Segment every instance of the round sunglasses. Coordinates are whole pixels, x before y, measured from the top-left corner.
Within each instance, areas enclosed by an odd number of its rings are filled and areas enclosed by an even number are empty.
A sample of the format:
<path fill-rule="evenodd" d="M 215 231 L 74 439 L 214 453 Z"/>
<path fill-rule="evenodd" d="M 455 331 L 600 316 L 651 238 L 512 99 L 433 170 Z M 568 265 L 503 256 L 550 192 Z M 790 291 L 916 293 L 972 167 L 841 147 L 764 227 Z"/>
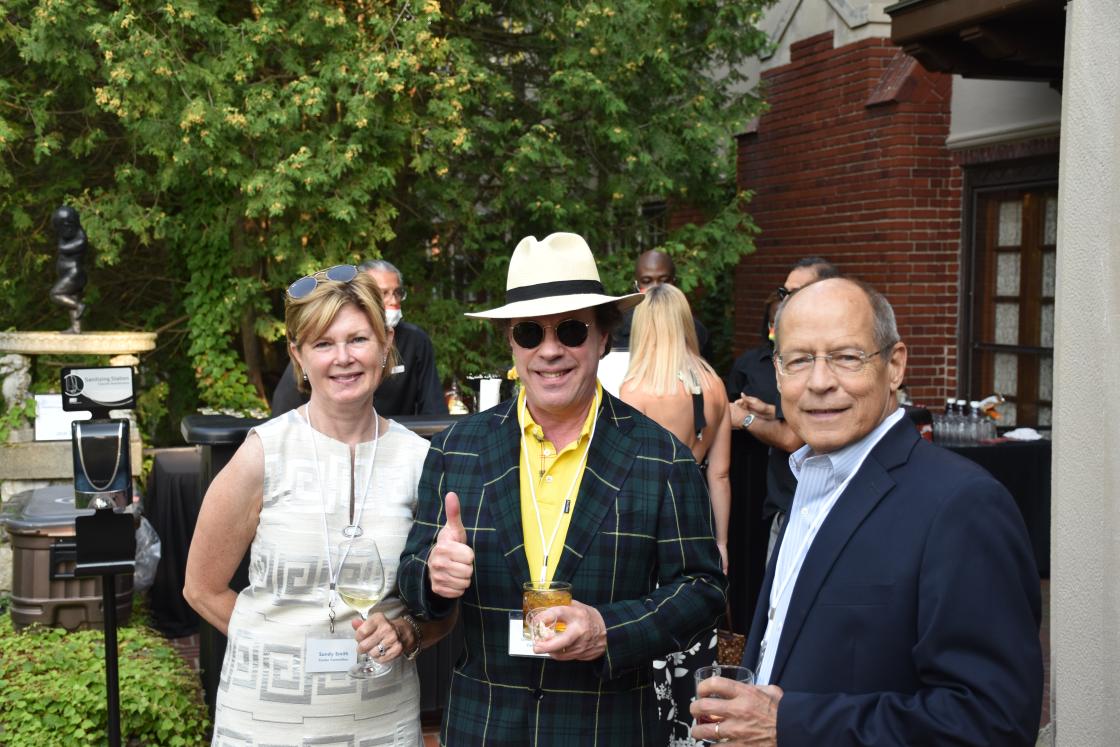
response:
<path fill-rule="evenodd" d="M 322 280 L 345 283 L 352 281 L 357 276 L 358 270 L 355 265 L 337 265 L 300 278 L 288 286 L 287 291 L 288 296 L 295 300 L 301 299 L 311 294 Z"/>
<path fill-rule="evenodd" d="M 582 321 L 574 319 L 567 319 L 555 325 L 542 325 L 535 321 L 523 321 L 512 326 L 511 331 L 514 342 L 520 347 L 527 349 L 533 349 L 542 344 L 545 336 L 545 330 L 549 328 L 554 329 L 556 338 L 563 346 L 571 348 L 579 347 L 586 342 L 592 323 Z"/>

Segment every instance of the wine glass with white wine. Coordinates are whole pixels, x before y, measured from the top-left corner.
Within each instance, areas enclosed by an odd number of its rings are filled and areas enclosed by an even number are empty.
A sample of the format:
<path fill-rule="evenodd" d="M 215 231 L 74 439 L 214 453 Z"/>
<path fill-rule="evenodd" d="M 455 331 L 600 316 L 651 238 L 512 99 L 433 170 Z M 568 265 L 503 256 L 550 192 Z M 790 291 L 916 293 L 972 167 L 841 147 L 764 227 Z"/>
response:
<path fill-rule="evenodd" d="M 364 621 L 372 610 L 381 600 L 385 592 L 386 578 L 380 555 L 375 541 L 370 537 L 363 536 L 344 541 L 339 547 L 340 568 L 337 586 L 338 593 L 343 602 L 358 613 Z M 361 679 L 379 677 L 392 671 L 392 666 L 379 663 L 367 653 L 359 656 L 357 663 L 348 670 L 351 677 Z"/>

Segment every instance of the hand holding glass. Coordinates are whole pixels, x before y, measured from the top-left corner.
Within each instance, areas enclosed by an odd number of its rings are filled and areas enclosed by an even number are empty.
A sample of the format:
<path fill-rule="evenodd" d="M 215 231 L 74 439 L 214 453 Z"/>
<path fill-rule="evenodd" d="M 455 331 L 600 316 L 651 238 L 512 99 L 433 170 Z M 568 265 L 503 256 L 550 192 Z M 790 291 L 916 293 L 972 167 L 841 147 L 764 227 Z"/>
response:
<path fill-rule="evenodd" d="M 698 690 L 700 684 L 703 680 L 715 677 L 721 677 L 748 684 L 753 684 L 755 680 L 754 672 L 746 667 L 730 665 L 711 665 L 697 668 L 694 674 L 697 690 L 697 697 L 700 697 Z M 715 719 L 702 719 L 697 717 L 698 723 L 712 723 Z M 704 744 L 714 744 L 716 743 L 705 739 Z M 718 698 L 718 696 L 710 694 L 704 697 Z"/>
<path fill-rule="evenodd" d="M 345 541 L 339 546 L 338 555 L 340 565 L 337 590 L 343 602 L 357 612 L 364 621 L 382 598 L 385 590 L 385 573 L 376 543 L 372 538 L 363 536 Z M 362 679 L 382 676 L 392 671 L 392 666 L 381 664 L 370 657 L 366 652 L 359 656 L 357 663 L 349 669 L 350 677 Z"/>

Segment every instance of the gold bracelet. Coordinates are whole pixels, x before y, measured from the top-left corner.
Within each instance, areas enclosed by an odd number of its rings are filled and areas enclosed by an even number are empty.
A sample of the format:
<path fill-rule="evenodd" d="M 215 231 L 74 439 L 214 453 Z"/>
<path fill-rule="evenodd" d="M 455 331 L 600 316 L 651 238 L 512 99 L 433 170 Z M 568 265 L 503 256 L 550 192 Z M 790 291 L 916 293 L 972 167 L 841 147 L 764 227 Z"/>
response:
<path fill-rule="evenodd" d="M 410 661 L 415 660 L 422 648 L 422 631 L 417 621 L 411 615 L 405 614 L 400 617 L 413 631 L 415 639 L 415 645 L 412 650 L 404 654 L 406 660 Z"/>

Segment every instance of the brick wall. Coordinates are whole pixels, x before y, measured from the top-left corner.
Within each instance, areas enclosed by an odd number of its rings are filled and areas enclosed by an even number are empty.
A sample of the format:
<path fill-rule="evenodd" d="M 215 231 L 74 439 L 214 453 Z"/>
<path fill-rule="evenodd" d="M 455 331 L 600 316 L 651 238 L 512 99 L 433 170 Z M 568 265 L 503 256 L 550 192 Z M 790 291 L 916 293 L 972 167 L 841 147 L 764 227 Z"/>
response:
<path fill-rule="evenodd" d="M 758 344 L 757 327 L 766 295 L 784 280 L 790 266 L 802 256 L 822 255 L 836 262 L 844 272 L 869 281 L 893 303 L 910 355 L 906 384 L 915 402 L 934 404 L 955 393 L 961 218 L 961 171 L 943 145 L 949 129 L 951 77 L 929 73 L 885 39 L 869 39 L 835 49 L 831 31 L 793 44 L 790 63 L 762 74 L 769 109 L 760 119 L 755 131 L 739 137 L 738 185 L 756 193 L 749 210 L 760 228 L 756 253 L 743 259 L 736 271 L 735 354 Z"/>

